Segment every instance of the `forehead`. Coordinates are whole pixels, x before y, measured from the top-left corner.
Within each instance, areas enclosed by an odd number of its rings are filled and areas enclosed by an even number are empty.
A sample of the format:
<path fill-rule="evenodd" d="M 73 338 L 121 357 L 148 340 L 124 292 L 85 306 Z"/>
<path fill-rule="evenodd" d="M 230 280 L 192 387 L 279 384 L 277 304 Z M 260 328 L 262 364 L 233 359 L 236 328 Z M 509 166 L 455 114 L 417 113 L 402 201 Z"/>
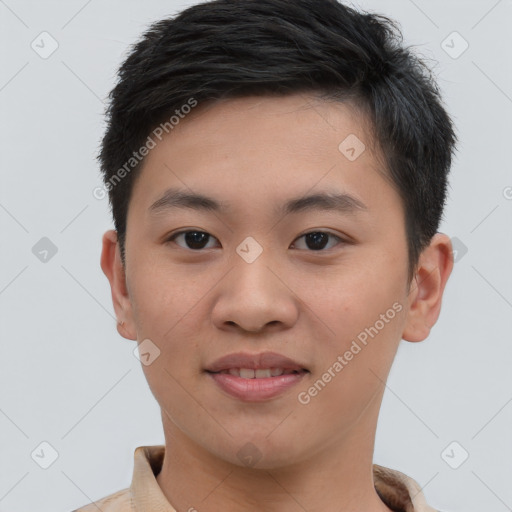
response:
<path fill-rule="evenodd" d="M 145 210 L 154 210 L 154 205 L 169 188 L 225 199 L 224 203 L 237 204 L 242 200 L 249 203 L 262 196 L 281 203 L 292 197 L 298 197 L 319 188 L 328 189 L 338 184 L 337 192 L 344 193 L 343 186 L 352 187 L 352 197 L 357 198 L 357 188 L 382 186 L 382 170 L 381 159 L 376 157 L 367 127 L 367 120 L 359 110 L 350 104 L 322 100 L 312 95 L 297 94 L 283 97 L 254 96 L 210 102 L 196 107 L 159 140 L 155 139 L 156 145 L 147 155 L 132 197 L 144 198 Z"/>
<path fill-rule="evenodd" d="M 221 139 L 224 145 L 233 144 L 243 141 L 245 150 L 251 146 L 248 134 L 258 134 L 259 138 L 253 140 L 254 145 L 264 141 L 262 131 L 268 131 L 275 127 L 278 133 L 269 134 L 269 138 L 277 142 L 287 140 L 289 145 L 293 145 L 293 137 L 307 135 L 311 145 L 321 144 L 320 150 L 332 141 L 325 139 L 325 130 L 336 132 L 350 131 L 355 132 L 363 139 L 367 149 L 375 150 L 370 121 L 363 108 L 350 101 L 345 102 L 321 99 L 316 93 L 296 93 L 289 95 L 269 95 L 211 100 L 201 103 L 180 119 L 175 119 L 173 127 L 164 134 L 164 139 L 170 139 L 172 135 L 179 135 L 181 144 L 187 139 L 195 139 L 197 134 L 205 142 L 209 140 L 214 141 Z M 304 139 L 297 142 L 301 148 L 307 149 Z M 225 131 L 231 131 L 229 139 L 222 138 Z"/>

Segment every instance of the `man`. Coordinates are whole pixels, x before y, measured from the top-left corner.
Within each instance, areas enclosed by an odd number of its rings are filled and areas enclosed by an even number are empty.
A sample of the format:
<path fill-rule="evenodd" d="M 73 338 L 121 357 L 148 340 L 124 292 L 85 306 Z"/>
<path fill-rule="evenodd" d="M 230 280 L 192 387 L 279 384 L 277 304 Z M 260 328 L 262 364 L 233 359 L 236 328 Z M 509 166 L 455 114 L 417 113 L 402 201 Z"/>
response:
<path fill-rule="evenodd" d="M 387 18 L 358 12 L 333 0 L 218 0 L 191 6 L 176 17 L 156 22 L 135 46 L 119 70 L 119 81 L 112 92 L 108 126 L 99 157 L 116 227 L 104 233 L 101 266 L 109 280 L 120 336 L 137 341 L 148 384 L 161 408 L 166 445 L 137 447 L 131 486 L 79 509 L 110 511 L 305 511 L 432 512 L 417 482 L 399 471 L 372 464 L 376 427 L 386 381 L 400 341 L 423 341 L 438 318 L 444 289 L 454 264 L 449 236 L 438 232 L 456 137 L 434 81 L 421 61 L 401 46 L 397 28 Z"/>

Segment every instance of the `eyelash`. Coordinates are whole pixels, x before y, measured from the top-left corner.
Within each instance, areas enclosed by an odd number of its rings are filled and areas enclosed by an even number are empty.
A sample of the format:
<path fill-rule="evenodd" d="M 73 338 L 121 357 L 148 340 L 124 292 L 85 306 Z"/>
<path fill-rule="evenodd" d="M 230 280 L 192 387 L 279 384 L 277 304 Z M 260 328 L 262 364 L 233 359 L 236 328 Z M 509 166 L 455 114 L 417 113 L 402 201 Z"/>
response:
<path fill-rule="evenodd" d="M 297 240 L 304 237 L 310 234 L 324 234 L 337 239 L 340 243 L 336 244 L 336 246 L 342 244 L 348 244 L 349 242 L 334 234 L 328 231 L 318 230 L 315 230 L 304 233 L 295 239 Z M 176 233 L 166 239 L 165 243 L 175 242 L 174 241 L 177 237 L 183 234 L 192 233 L 199 233 L 209 235 L 209 237 L 214 238 L 213 236 L 206 232 L 199 230 L 184 230 Z M 178 246 L 183 249 L 188 250 L 195 252 L 200 252 L 204 249 L 191 249 L 184 247 Z M 331 249 L 308 250 L 310 252 L 325 252 Z"/>

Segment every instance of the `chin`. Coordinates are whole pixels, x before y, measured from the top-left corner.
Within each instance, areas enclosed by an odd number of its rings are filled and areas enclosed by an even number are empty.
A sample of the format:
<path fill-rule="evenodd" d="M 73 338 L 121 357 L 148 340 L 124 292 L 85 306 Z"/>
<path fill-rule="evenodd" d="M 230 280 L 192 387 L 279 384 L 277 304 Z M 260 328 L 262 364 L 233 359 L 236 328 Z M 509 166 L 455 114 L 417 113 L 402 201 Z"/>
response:
<path fill-rule="evenodd" d="M 260 436 L 253 435 L 244 437 L 237 441 L 232 440 L 230 443 L 229 456 L 225 452 L 222 457 L 228 462 L 232 464 L 250 469 L 256 469 L 267 470 L 285 467 L 297 462 L 301 458 L 301 454 L 297 452 L 297 447 L 300 443 L 294 442 L 292 436 L 287 436 L 287 442 L 277 436 L 269 440 L 269 433 L 273 430 L 268 428 L 265 433 Z"/>

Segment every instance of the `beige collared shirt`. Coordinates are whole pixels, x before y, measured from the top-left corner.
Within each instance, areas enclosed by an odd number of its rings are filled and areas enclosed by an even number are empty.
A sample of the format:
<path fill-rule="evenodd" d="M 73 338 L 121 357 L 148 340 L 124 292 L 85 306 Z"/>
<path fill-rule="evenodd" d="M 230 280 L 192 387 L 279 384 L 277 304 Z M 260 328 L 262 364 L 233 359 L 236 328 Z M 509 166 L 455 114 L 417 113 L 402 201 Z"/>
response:
<path fill-rule="evenodd" d="M 161 469 L 165 450 L 165 445 L 141 446 L 136 448 L 134 454 L 134 468 L 131 486 L 78 509 L 72 512 L 137 512 L 176 512 L 162 492 L 156 478 Z M 427 504 L 420 487 L 416 481 L 401 472 L 374 464 L 373 468 L 375 488 L 384 503 L 392 510 L 398 512 L 439 512 Z"/>

